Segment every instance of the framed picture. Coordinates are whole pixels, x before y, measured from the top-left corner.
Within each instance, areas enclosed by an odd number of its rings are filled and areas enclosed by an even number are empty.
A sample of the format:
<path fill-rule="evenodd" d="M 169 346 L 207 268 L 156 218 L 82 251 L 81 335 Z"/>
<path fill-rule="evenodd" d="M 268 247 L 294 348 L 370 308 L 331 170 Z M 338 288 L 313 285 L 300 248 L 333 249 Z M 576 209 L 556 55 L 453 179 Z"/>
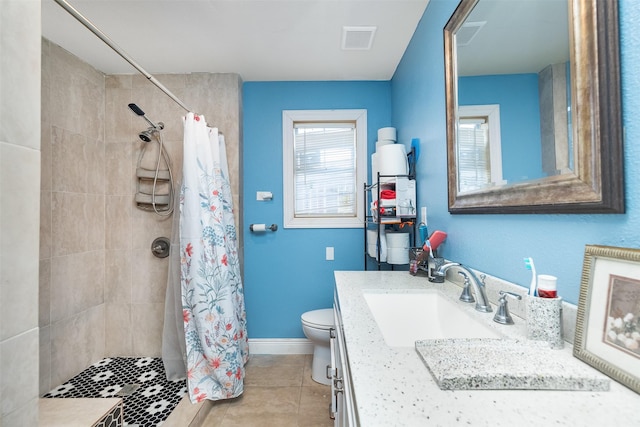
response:
<path fill-rule="evenodd" d="M 586 245 L 585 250 L 578 307 L 575 339 L 573 352 L 575 356 L 638 393 L 640 393 L 640 249 L 633 249 L 591 245 Z"/>

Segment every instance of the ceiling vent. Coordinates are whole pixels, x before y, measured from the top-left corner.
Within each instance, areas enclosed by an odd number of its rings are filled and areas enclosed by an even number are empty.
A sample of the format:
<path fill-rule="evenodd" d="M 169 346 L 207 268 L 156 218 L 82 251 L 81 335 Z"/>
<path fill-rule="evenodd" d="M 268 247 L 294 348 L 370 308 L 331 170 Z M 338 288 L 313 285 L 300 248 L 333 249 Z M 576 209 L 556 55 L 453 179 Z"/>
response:
<path fill-rule="evenodd" d="M 373 40 L 377 27 L 373 26 L 343 26 L 342 49 L 345 50 L 370 50 L 373 42 Z"/>
<path fill-rule="evenodd" d="M 478 21 L 476 22 L 468 22 L 464 23 L 456 33 L 456 46 L 466 46 L 470 44 L 484 26 L 486 23 L 486 21 Z"/>

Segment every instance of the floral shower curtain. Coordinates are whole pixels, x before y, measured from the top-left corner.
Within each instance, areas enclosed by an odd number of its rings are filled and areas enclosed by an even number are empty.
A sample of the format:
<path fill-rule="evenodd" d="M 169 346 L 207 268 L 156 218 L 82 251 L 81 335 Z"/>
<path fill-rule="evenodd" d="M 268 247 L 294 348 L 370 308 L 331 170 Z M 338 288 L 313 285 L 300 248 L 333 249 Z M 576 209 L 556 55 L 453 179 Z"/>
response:
<path fill-rule="evenodd" d="M 193 403 L 206 399 L 215 400 L 238 397 L 243 391 L 244 366 L 248 358 L 248 349 L 244 300 L 236 238 L 236 233 L 224 140 L 216 128 L 208 128 L 204 117 L 189 113 L 184 119 L 184 146 L 183 179 L 180 203 L 180 252 L 182 305 L 186 347 L 187 379 L 190 398 Z"/>

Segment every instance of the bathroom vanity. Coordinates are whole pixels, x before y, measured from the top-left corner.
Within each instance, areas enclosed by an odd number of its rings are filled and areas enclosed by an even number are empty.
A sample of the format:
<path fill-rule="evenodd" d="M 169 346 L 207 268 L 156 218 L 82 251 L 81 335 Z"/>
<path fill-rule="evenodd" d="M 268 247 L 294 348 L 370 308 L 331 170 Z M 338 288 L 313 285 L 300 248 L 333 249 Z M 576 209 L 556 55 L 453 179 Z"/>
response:
<path fill-rule="evenodd" d="M 460 353 L 454 355 L 462 373 L 474 363 L 466 364 L 468 347 L 456 347 L 460 342 L 495 343 L 503 345 L 497 350 L 489 348 L 481 351 L 481 367 L 486 364 L 486 375 L 498 375 L 511 369 L 535 372 L 537 362 L 542 372 L 545 361 L 533 359 L 523 370 L 523 361 L 509 360 L 509 346 L 544 343 L 526 340 L 526 325 L 515 304 L 512 313 L 514 325 L 502 325 L 493 321 L 499 289 L 493 289 L 488 285 L 487 293 L 494 309 L 492 313 L 478 313 L 473 305 L 459 301 L 461 286 L 448 280 L 441 284 L 431 283 L 425 277 L 411 276 L 408 272 L 386 271 L 337 271 L 335 275 L 335 302 L 336 328 L 332 342 L 332 366 L 328 374 L 334 377 L 332 388 L 334 395 L 332 407 L 336 415 L 335 426 L 396 426 L 451 425 L 524 426 L 565 425 L 604 426 L 611 425 L 640 426 L 640 396 L 572 356 L 572 343 L 566 343 L 562 350 L 550 350 L 554 364 L 561 367 L 555 382 L 545 384 L 546 390 L 531 390 L 521 383 L 511 386 L 502 384 L 502 389 L 443 389 L 436 369 L 430 370 L 427 361 L 433 362 L 418 351 L 413 340 L 421 340 L 424 334 L 429 335 L 424 325 L 404 324 L 401 313 L 384 320 L 375 305 L 386 298 L 389 305 L 398 304 L 397 295 L 407 295 L 417 304 L 430 304 L 435 297 L 439 302 L 440 318 L 427 318 L 426 322 L 448 324 L 449 317 L 453 326 L 469 325 L 469 336 L 454 328 L 441 333 L 452 335 L 451 341 L 444 341 L 448 350 L 460 348 Z M 421 341 L 417 348 L 425 350 L 437 337 L 432 340 Z M 399 325 L 388 325 L 396 316 Z M 425 312 L 435 311 L 434 307 L 425 307 Z M 574 381 L 577 376 L 588 381 Z"/>

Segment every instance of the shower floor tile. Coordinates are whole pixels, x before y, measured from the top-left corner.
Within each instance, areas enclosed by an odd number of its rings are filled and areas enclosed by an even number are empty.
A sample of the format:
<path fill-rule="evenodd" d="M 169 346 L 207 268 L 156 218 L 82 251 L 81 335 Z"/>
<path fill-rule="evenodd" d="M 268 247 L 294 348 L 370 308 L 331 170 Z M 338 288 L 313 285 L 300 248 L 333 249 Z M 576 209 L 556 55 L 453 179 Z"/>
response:
<path fill-rule="evenodd" d="M 161 358 L 127 358 L 115 357 L 104 359 L 92 365 L 76 376 L 42 396 L 46 398 L 104 398 L 121 397 L 124 402 L 124 417 L 125 425 L 145 427 L 159 426 L 164 421 L 186 393 L 185 381 L 167 381 Z"/>

